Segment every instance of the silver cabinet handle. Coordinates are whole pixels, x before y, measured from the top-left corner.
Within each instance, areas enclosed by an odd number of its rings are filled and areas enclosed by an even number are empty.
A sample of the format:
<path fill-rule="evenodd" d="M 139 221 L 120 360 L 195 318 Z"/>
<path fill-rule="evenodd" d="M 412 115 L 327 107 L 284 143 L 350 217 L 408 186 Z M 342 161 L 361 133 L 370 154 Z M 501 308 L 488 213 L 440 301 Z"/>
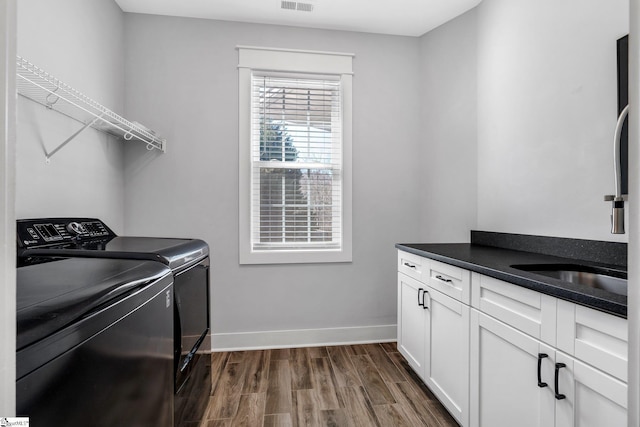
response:
<path fill-rule="evenodd" d="M 410 268 L 415 269 L 416 269 L 416 265 L 413 265 L 407 262 L 404 262 L 404 265 Z"/>

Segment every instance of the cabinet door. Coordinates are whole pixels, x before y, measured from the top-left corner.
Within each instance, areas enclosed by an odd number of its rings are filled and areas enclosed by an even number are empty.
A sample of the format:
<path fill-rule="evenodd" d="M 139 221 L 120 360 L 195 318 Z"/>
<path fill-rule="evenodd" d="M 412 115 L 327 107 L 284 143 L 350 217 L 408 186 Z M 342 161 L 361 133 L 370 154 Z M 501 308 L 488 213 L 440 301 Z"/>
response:
<path fill-rule="evenodd" d="M 426 286 L 416 280 L 401 273 L 398 273 L 398 317 L 397 328 L 398 350 L 406 359 L 410 365 L 420 377 L 424 379 L 425 342 L 426 338 L 425 321 L 427 311 L 424 307 L 424 302 Z"/>
<path fill-rule="evenodd" d="M 463 427 L 469 426 L 469 317 L 470 307 L 431 288 L 428 288 L 425 304 L 428 308 L 427 323 L 427 338 L 425 368 L 425 382 L 441 402 Z"/>
<path fill-rule="evenodd" d="M 471 314 L 470 383 L 470 426 L 475 427 L 548 427 L 554 425 L 554 398 L 551 390 L 553 377 L 553 349 L 537 340 L 530 337 L 499 321 L 472 309 Z M 538 363 L 540 359 L 540 379 L 548 384 L 545 388 L 538 385 Z M 541 354 L 547 354 L 546 358 L 539 358 Z"/>
<path fill-rule="evenodd" d="M 627 427 L 627 385 L 619 380 L 558 351 L 556 355 L 556 362 L 560 363 L 558 370 L 558 393 L 565 396 L 556 401 L 556 427 Z"/>

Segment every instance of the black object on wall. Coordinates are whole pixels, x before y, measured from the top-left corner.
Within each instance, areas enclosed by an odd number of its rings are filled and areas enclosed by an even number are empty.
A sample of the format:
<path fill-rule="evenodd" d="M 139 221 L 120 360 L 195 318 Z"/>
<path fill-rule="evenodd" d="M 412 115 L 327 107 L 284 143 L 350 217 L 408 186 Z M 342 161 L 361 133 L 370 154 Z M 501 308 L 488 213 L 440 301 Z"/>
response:
<path fill-rule="evenodd" d="M 618 105 L 617 110 L 619 115 L 628 103 L 628 35 L 617 40 L 617 77 Z M 621 137 L 621 180 L 622 194 L 628 194 L 628 119 L 625 119 L 622 130 Z"/>

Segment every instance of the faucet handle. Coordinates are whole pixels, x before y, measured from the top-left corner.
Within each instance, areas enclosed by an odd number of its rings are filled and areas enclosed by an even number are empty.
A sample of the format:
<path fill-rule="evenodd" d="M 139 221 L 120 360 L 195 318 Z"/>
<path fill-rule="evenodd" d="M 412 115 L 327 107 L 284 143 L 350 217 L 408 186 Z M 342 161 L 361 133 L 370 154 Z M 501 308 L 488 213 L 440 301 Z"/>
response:
<path fill-rule="evenodd" d="M 611 234 L 625 234 L 624 213 L 624 207 L 613 207 L 612 211 L 611 220 Z"/>
<path fill-rule="evenodd" d="M 604 197 L 605 201 L 609 201 L 612 202 L 611 227 L 611 234 L 625 234 L 625 230 L 624 219 L 625 215 L 624 210 L 625 209 L 624 205 L 626 196 L 620 196 L 606 195 Z"/>

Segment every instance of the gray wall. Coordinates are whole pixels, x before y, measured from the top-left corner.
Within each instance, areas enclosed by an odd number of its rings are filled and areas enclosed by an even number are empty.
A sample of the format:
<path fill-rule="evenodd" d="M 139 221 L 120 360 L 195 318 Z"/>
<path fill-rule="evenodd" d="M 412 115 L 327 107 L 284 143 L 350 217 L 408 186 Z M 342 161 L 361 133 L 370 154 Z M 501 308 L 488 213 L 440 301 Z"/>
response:
<path fill-rule="evenodd" d="M 93 129 L 88 129 L 53 156 L 50 163 L 46 165 L 43 144 L 49 152 L 82 126 L 78 123 L 19 96 L 18 109 L 16 184 L 16 214 L 18 218 L 50 216 L 94 216 L 102 218 L 117 231 L 123 230 L 123 184 L 122 169 L 123 143 Z M 18 54 L 57 78 L 119 114 L 123 114 L 124 96 L 124 77 L 123 56 L 124 46 L 123 13 L 113 0 L 19 0 L 18 5 Z"/>
<path fill-rule="evenodd" d="M 431 180 L 424 179 L 423 212 L 425 236 L 431 241 L 463 240 L 471 229 L 626 242 L 627 235 L 610 235 L 610 206 L 602 197 L 614 191 L 612 142 L 616 119 L 616 40 L 628 32 L 628 0 L 575 2 L 571 1 L 514 2 L 510 0 L 484 0 L 477 8 L 423 36 L 421 44 L 425 90 L 423 100 L 424 165 L 429 167 Z"/>
<path fill-rule="evenodd" d="M 613 193 L 613 135 L 617 117 L 616 90 L 616 39 L 628 33 L 629 0 L 545 1 L 484 0 L 477 9 L 478 17 L 478 228 L 485 230 L 616 241 L 626 241 L 628 235 L 614 236 L 610 234 L 610 203 L 603 202 L 603 195 Z"/>
<path fill-rule="evenodd" d="M 416 178 L 422 184 L 420 194 L 422 239 L 431 242 L 468 242 L 470 237 L 469 230 L 476 228 L 477 208 L 477 36 L 477 8 L 472 10 L 426 34 L 421 39 L 421 76 L 423 84 L 421 104 L 421 168 Z"/>
<path fill-rule="evenodd" d="M 421 150 L 419 39 L 400 37 L 189 19 L 127 14 L 125 19 L 126 37 L 126 110 L 161 130 L 168 139 L 168 154 L 143 153 L 136 147 L 128 147 L 126 162 L 125 220 L 128 234 L 144 234 L 200 236 L 212 246 L 213 334 L 282 330 L 390 326 L 392 330 L 396 322 L 395 255 L 394 242 L 419 240 L 421 178 L 422 163 L 416 154 Z M 238 265 L 238 146 L 237 57 L 236 45 L 248 45 L 354 53 L 353 160 L 354 252 L 352 264 L 243 266 Z"/>

